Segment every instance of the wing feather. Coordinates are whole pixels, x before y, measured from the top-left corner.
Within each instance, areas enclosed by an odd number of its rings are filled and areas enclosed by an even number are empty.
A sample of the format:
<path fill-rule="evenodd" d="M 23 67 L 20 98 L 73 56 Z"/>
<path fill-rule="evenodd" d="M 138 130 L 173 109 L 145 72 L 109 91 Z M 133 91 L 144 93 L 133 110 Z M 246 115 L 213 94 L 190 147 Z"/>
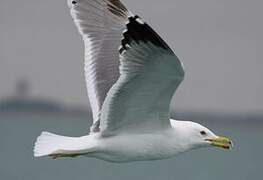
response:
<path fill-rule="evenodd" d="M 118 80 L 109 91 L 102 108 L 101 121 L 100 127 L 103 135 L 106 136 L 118 133 L 146 133 L 150 131 L 159 130 L 170 127 L 170 117 L 169 108 L 172 97 L 174 93 L 180 84 L 184 77 L 184 72 L 182 64 L 173 52 L 169 47 L 152 28 L 145 23 L 137 16 L 133 17 L 130 17 L 123 35 L 122 46 L 120 50 L 121 55 L 120 62 L 120 76 Z"/>
<path fill-rule="evenodd" d="M 117 80 L 119 76 L 119 58 L 118 49 L 121 44 L 121 36 L 122 32 L 125 27 L 125 22 L 129 13 L 127 9 L 123 6 L 119 0 L 69 0 L 68 2 L 71 12 L 71 14 L 78 29 L 83 38 L 85 46 L 85 74 L 88 94 L 93 114 L 93 125 L 91 128 L 91 132 L 99 131 L 100 111 L 108 91 Z"/>
<path fill-rule="evenodd" d="M 182 64 L 170 48 L 155 31 L 138 17 L 131 14 L 119 0 L 75 0 L 69 2 L 72 16 L 84 41 L 85 47 L 85 74 L 88 93 L 91 104 L 93 115 L 93 125 L 90 132 L 96 132 L 101 130 L 103 135 L 106 135 L 123 132 L 146 132 L 170 127 L 169 114 L 169 110 L 170 102 L 175 91 L 183 80 L 184 72 Z"/>

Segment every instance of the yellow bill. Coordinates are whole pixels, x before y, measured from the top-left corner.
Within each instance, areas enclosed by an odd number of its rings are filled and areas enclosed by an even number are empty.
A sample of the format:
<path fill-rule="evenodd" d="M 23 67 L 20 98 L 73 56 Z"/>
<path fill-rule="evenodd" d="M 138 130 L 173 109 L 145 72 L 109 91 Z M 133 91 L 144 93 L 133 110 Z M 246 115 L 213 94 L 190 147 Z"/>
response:
<path fill-rule="evenodd" d="M 233 147 L 233 143 L 232 142 L 229 138 L 225 137 L 219 137 L 211 139 L 207 139 L 205 140 L 211 142 L 211 145 L 217 147 L 225 149 L 231 149 Z"/>

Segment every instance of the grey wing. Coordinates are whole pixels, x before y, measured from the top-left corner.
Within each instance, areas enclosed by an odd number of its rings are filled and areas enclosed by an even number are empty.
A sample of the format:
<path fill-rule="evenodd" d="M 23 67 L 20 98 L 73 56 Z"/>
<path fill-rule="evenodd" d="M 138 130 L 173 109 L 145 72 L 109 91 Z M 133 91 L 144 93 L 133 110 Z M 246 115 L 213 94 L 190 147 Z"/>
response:
<path fill-rule="evenodd" d="M 180 84 L 184 77 L 184 70 L 180 61 L 166 43 L 159 37 L 157 33 L 153 30 L 137 16 L 133 17 L 130 17 L 127 23 L 125 31 L 123 35 L 122 46 L 120 50 L 121 55 L 120 60 L 120 76 L 109 92 L 102 107 L 101 122 L 100 128 L 104 136 L 111 135 L 117 133 L 131 133 L 155 131 L 161 130 L 170 127 L 170 117 L 169 108 L 172 97 L 174 93 Z"/>
<path fill-rule="evenodd" d="M 125 22 L 127 19 L 129 13 L 127 9 L 123 6 L 119 0 L 67 0 L 71 11 L 71 14 L 78 29 L 83 38 L 85 45 L 85 73 L 87 89 L 93 115 L 93 125 L 91 128 L 91 132 L 99 131 L 100 113 L 102 105 L 109 90 L 119 77 L 119 56 L 118 49 L 121 44 L 121 36 L 122 32 L 125 27 Z"/>

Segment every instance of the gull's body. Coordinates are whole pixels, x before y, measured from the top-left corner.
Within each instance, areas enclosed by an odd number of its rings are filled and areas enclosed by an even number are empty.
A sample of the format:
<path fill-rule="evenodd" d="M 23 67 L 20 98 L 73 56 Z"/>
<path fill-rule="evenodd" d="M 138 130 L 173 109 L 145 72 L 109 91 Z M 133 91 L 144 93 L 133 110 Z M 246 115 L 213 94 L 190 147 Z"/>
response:
<path fill-rule="evenodd" d="M 138 161 L 155 160 L 169 158 L 174 156 L 183 150 L 179 145 L 176 140 L 172 141 L 166 137 L 171 137 L 171 138 L 175 136 L 174 131 L 168 130 L 164 132 L 157 132 L 150 134 L 130 134 L 126 135 L 124 134 L 116 136 L 112 136 L 108 138 L 100 138 L 95 134 L 81 137 L 74 140 L 71 143 L 70 141 L 71 147 L 75 142 L 78 147 L 76 152 L 72 151 L 64 152 L 66 151 L 61 152 L 63 153 L 62 158 L 67 153 L 72 157 L 81 155 L 84 156 L 96 158 L 112 162 L 123 162 Z M 54 156 L 55 158 L 60 157 L 60 152 L 58 151 L 56 156 Z"/>
<path fill-rule="evenodd" d="M 142 19 L 134 15 L 118 0 L 68 0 L 72 16 L 85 43 L 85 77 L 93 114 L 93 123 L 89 135 L 77 138 L 61 136 L 46 132 L 42 133 L 35 145 L 35 156 L 69 157 L 86 156 L 113 162 L 123 162 L 153 160 L 163 159 L 172 157 L 179 153 L 193 149 L 212 145 L 229 149 L 231 144 L 229 139 L 217 136 L 208 129 L 196 123 L 171 120 L 169 111 L 170 103 L 174 93 L 184 78 L 184 70 L 181 62 L 170 48 L 150 26 L 144 23 Z"/>
<path fill-rule="evenodd" d="M 54 146 L 53 155 L 50 155 L 55 158 L 62 157 L 69 157 L 84 156 L 101 159 L 112 162 L 121 162 L 140 161 L 155 160 L 166 159 L 174 156 L 179 153 L 184 152 L 190 149 L 204 146 L 203 147 L 207 146 L 207 143 L 199 142 L 194 142 L 195 139 L 192 139 L 190 134 L 183 133 L 189 127 L 187 126 L 192 126 L 192 122 L 184 122 L 172 120 L 171 121 L 172 128 L 167 129 L 162 131 L 156 131 L 143 134 L 139 133 L 135 133 L 123 134 L 112 136 L 106 138 L 102 138 L 100 133 L 96 133 L 89 135 L 81 137 L 74 138 L 55 135 L 47 132 L 43 132 L 41 136 L 39 137 L 38 142 L 40 144 L 38 148 L 43 149 L 42 153 L 46 152 L 43 150 L 47 148 L 40 146 L 46 144 L 42 141 L 46 141 L 47 137 Z M 196 124 L 196 127 L 200 126 L 201 125 Z M 39 154 L 40 157 L 45 154 Z M 181 123 L 184 126 L 180 126 Z M 52 142 L 53 138 L 54 142 Z"/>

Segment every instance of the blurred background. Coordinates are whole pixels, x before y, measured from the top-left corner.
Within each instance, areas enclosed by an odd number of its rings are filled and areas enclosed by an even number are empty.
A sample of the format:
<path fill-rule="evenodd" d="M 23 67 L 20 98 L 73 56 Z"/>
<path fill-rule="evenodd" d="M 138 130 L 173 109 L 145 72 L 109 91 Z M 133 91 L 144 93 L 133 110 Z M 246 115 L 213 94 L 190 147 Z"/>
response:
<path fill-rule="evenodd" d="M 33 145 L 37 136 L 44 130 L 71 136 L 81 136 L 87 133 L 92 120 L 84 80 L 83 64 L 84 50 L 82 41 L 73 22 L 68 9 L 66 0 L 55 1 L 49 0 L 42 1 L 26 0 L 21 1 L 13 0 L 0 0 L 0 157 L 0 179 L 11 180 L 32 179 L 39 180 L 54 179 L 61 180 L 74 179 L 78 180 L 85 179 L 96 180 L 106 178 L 110 180 L 134 179 L 201 180 L 222 179 L 241 180 L 262 179 L 263 125 L 263 56 L 262 52 L 263 42 L 262 1 L 258 0 L 161 0 L 123 0 L 124 4 L 131 10 L 142 17 L 163 37 L 184 63 L 186 71 L 186 78 L 175 95 L 171 109 L 172 117 L 176 119 L 196 121 L 207 126 L 219 134 L 230 136 L 234 140 L 235 148 L 229 152 L 212 149 L 201 149 L 190 152 L 169 160 L 123 164 L 112 164 L 97 160 L 85 158 L 56 160 L 45 158 L 33 159 Z"/>

